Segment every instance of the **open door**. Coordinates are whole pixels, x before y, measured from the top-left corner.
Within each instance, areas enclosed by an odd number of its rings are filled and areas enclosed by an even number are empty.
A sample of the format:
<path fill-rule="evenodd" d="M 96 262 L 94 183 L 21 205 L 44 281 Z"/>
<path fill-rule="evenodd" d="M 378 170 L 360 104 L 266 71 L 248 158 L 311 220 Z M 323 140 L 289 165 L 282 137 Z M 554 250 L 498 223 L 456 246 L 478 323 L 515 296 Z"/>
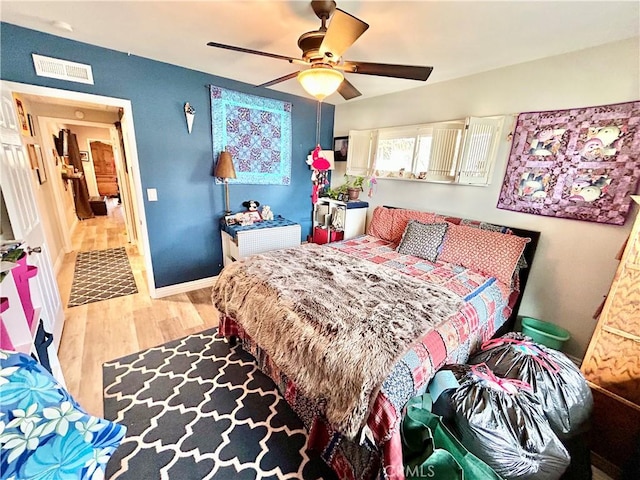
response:
<path fill-rule="evenodd" d="M 3 87 L 1 96 L 2 106 L 0 114 L 0 186 L 10 226 L 3 228 L 1 236 L 3 244 L 11 242 L 19 243 L 26 253 L 26 263 L 31 273 L 35 274 L 28 283 L 33 311 L 32 318 L 25 318 L 29 309 L 24 309 L 25 292 L 18 292 L 12 279 L 12 274 L 6 276 L 0 286 L 2 297 L 7 298 L 8 307 L 1 313 L 4 329 L 15 349 L 30 354 L 34 349 L 33 343 L 38 320 L 42 319 L 46 331 L 54 334 L 54 342 L 49 348 L 49 358 L 54 375 L 63 383 L 62 373 L 56 357 L 64 321 L 64 314 L 48 248 L 34 195 L 34 176 L 27 156 L 18 124 L 14 101 L 10 91 Z"/>
<path fill-rule="evenodd" d="M 122 136 L 120 122 L 117 122 L 115 127 L 110 128 L 111 143 L 115 154 L 119 159 L 116 163 L 116 170 L 120 196 L 124 210 L 124 216 L 129 242 L 138 246 L 141 253 L 141 246 L 138 241 L 138 233 L 136 227 L 134 205 L 135 199 L 132 192 L 132 182 L 130 177 L 128 164 Z"/>
<path fill-rule="evenodd" d="M 111 134 L 112 139 L 118 142 L 112 143 L 119 152 L 121 160 L 118 164 L 118 177 L 125 208 L 125 217 L 130 241 L 137 245 L 138 251 L 140 255 L 145 255 L 145 246 L 148 242 L 140 241 L 143 233 L 142 229 L 142 204 L 140 199 L 135 196 L 136 184 L 135 171 L 132 167 L 132 160 L 133 156 L 127 147 L 131 145 L 130 132 L 131 122 L 128 122 L 130 128 L 127 128 L 126 113 L 121 111 L 121 117 L 120 122 L 117 122 Z"/>

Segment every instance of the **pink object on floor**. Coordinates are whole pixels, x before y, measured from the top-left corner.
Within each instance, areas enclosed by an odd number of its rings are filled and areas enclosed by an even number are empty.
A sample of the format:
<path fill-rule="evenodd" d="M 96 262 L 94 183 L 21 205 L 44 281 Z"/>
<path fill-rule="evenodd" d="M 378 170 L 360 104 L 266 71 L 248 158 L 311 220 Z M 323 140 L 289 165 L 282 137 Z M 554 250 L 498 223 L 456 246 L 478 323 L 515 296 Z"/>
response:
<path fill-rule="evenodd" d="M 29 279 L 33 278 L 37 273 L 38 267 L 27 264 L 27 256 L 25 253 L 17 262 L 19 265 L 11 270 L 15 284 L 15 285 L 30 329 L 34 321 L 34 310 L 29 285 Z"/>

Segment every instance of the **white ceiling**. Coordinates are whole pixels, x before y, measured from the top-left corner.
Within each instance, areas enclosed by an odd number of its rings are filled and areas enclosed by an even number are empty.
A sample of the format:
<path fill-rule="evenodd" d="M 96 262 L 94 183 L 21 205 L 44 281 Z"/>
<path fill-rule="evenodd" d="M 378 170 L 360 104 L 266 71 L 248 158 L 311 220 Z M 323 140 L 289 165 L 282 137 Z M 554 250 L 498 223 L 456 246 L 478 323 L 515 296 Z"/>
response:
<path fill-rule="evenodd" d="M 347 60 L 434 66 L 434 71 L 427 83 L 434 83 L 523 62 L 582 49 L 640 35 L 640 1 L 471 1 L 337 1 L 339 8 L 369 23 L 370 29 L 344 54 Z M 60 1 L 0 0 L 2 21 L 68 38 L 253 84 L 260 84 L 292 72 L 299 68 L 285 61 L 209 47 L 205 43 L 212 41 L 294 57 L 301 56 L 296 40 L 302 33 L 318 29 L 320 22 L 311 9 L 309 1 L 200 1 L 162 2 L 145 0 L 131 1 Z M 349 81 L 364 94 L 361 99 L 421 86 L 421 82 L 364 75 L 348 74 Z M 270 88 L 298 95 L 306 95 L 294 78 Z M 72 33 L 53 26 L 54 21 L 66 22 L 73 27 Z M 337 104 L 344 102 L 337 93 L 324 101 Z"/>

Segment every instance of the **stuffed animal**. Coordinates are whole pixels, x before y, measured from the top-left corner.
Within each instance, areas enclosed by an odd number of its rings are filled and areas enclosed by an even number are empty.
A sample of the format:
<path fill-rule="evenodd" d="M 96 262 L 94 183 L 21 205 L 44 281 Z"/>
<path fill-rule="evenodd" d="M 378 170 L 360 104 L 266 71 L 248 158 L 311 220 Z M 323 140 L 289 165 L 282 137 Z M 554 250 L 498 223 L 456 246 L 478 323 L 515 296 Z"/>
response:
<path fill-rule="evenodd" d="M 274 219 L 274 215 L 269 206 L 265 205 L 262 209 L 261 215 L 263 220 L 272 220 Z"/>
<path fill-rule="evenodd" d="M 260 206 L 260 203 L 254 200 L 249 200 L 242 203 L 242 205 L 249 211 L 258 211 L 258 207 Z"/>

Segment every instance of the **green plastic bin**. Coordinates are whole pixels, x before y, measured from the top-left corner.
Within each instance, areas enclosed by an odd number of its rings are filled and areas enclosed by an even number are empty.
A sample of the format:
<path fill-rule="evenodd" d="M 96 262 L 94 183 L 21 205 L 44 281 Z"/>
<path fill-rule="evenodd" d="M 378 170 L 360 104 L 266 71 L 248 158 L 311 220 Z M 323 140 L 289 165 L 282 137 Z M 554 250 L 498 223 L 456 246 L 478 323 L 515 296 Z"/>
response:
<path fill-rule="evenodd" d="M 570 339 L 570 333 L 566 330 L 552 323 L 543 321 L 532 317 L 522 316 L 521 319 L 522 329 L 522 333 L 530 337 L 536 342 L 553 349 L 561 351 L 565 342 Z"/>

